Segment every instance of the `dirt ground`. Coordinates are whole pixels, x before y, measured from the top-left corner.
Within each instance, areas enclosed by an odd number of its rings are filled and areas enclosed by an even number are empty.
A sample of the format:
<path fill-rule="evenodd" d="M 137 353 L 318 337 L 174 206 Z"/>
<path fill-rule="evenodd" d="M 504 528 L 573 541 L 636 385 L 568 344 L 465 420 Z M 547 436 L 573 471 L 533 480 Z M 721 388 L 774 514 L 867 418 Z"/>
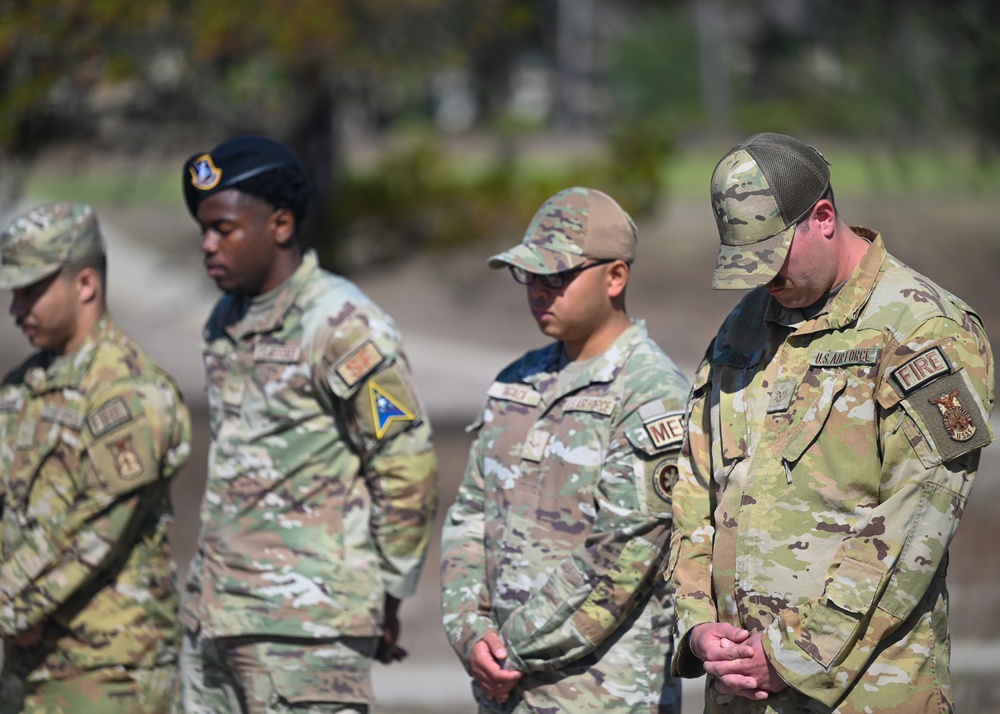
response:
<path fill-rule="evenodd" d="M 493 273 L 484 268 L 491 246 L 449 255 L 425 256 L 394 267 L 351 277 L 395 318 L 404 333 L 438 340 L 444 345 L 467 343 L 481 347 L 481 353 L 498 355 L 489 365 L 481 365 L 486 380 L 512 355 L 543 343 L 525 310 L 523 290 L 516 287 L 506 273 Z M 640 247 L 628 298 L 631 315 L 646 319 L 651 334 L 689 375 L 718 325 L 740 294 L 711 291 L 708 283 L 718 241 L 706 200 L 685 200 L 666 205 L 659 216 L 639 220 Z M 981 312 L 990 335 L 1000 334 L 1000 292 L 996 289 L 1000 249 L 990 196 L 870 198 L 837 194 L 844 218 L 881 230 L 891 252 L 956 293 Z M 1000 532 L 1000 519 L 994 506 L 1000 499 L 1000 447 L 992 446 L 985 454 L 973 497 L 951 551 L 949 581 L 952 594 L 952 637 L 957 641 L 997 641 L 1000 637 Z M 432 415 L 441 465 L 441 504 L 428 564 L 417 595 L 403 608 L 403 643 L 411 652 L 410 662 L 447 671 L 446 686 L 463 688 L 463 675 L 441 632 L 437 573 L 439 520 L 454 497 L 464 466 L 469 439 L 461 428 L 472 419 L 488 380 L 482 387 L 460 395 L 460 407 Z M 175 206 L 97 206 L 103 221 L 164 252 L 167 258 L 198 269 L 197 236 L 180 203 Z M 176 521 L 173 536 L 175 553 L 182 572 L 196 545 L 199 505 L 204 481 L 208 431 L 202 394 L 198 387 L 186 389 L 195 422 L 193 458 L 174 486 Z M 456 692 L 428 692 L 436 682 L 417 680 L 411 700 L 395 691 L 380 711 L 397 714 L 427 711 L 454 714 L 474 711 Z M 956 675 L 958 711 L 970 714 L 1000 711 L 1000 678 L 993 673 Z M 16 332 L 0 332 L 0 369 L 9 369 L 26 350 Z M 699 711 L 698 700 L 690 700 L 684 711 Z M 419 707 L 413 701 L 438 701 L 433 706 Z M 385 669 L 375 679 L 391 679 L 392 672 Z M 149 337 L 155 337 L 156 325 L 148 325 Z M 446 390 L 453 388 L 446 383 L 432 388 Z M 141 343 L 145 335 L 131 330 Z"/>

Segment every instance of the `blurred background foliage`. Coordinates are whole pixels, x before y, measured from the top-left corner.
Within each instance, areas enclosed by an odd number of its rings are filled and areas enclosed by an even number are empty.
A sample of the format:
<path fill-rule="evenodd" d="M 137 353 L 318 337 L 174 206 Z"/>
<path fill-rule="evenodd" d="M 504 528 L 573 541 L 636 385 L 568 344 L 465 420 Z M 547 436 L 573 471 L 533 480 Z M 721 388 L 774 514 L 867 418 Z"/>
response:
<path fill-rule="evenodd" d="M 305 161 L 317 194 L 316 209 L 304 228 L 330 268 L 349 270 L 519 232 L 541 200 L 567 185 L 584 184 L 605 189 L 637 216 L 657 209 L 678 185 L 666 181 L 685 153 L 702 145 L 727 145 L 752 131 L 771 130 L 852 142 L 889 162 L 903 182 L 930 156 L 971 157 L 959 164 L 974 174 L 961 185 L 977 186 L 993 171 L 1000 142 L 1000 4 L 992 0 L 881 0 L 442 0 L 1 0 L 0 16 L 0 204 L 15 201 L 43 158 L 73 146 L 123 167 L 122 191 L 157 193 L 162 183 L 181 205 L 177 168 L 185 156 L 238 133 L 266 133 L 289 143 Z M 171 177 L 135 185 L 135 166 L 155 167 Z"/>

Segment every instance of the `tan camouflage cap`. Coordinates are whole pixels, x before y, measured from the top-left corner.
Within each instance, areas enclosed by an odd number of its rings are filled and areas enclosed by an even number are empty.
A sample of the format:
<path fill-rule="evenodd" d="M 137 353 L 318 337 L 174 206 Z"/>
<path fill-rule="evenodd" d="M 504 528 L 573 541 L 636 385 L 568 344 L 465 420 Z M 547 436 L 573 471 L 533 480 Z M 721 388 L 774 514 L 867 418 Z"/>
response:
<path fill-rule="evenodd" d="M 488 262 L 489 267 L 496 269 L 512 265 L 536 274 L 550 274 L 562 272 L 582 265 L 589 259 L 619 259 L 629 263 L 634 260 L 637 241 L 637 229 L 631 218 L 610 196 L 596 189 L 573 187 L 561 191 L 547 200 L 536 213 L 528 227 L 520 244 L 490 258 Z"/>
<path fill-rule="evenodd" d="M 796 224 L 805 217 L 830 186 L 829 162 L 815 148 L 789 136 L 772 133 L 761 133 L 750 137 L 731 149 L 716 166 L 711 181 L 711 201 L 721 241 L 720 249 L 712 283 L 714 289 L 747 289 L 767 284 L 781 268 L 787 255 Z"/>
<path fill-rule="evenodd" d="M 0 288 L 13 289 L 28 286 L 55 273 L 66 265 L 82 262 L 104 254 L 103 243 L 96 215 L 90 206 L 82 203 L 58 202 L 36 207 L 14 218 L 0 236 Z"/>

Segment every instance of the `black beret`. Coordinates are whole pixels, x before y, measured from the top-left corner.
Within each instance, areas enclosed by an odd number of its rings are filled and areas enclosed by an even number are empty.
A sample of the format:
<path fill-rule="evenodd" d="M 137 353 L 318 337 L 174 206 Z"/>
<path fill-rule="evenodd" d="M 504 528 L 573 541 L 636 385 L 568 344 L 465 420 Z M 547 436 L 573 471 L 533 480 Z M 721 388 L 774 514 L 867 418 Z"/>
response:
<path fill-rule="evenodd" d="M 223 142 L 207 153 L 195 154 L 185 162 L 183 176 L 184 197 L 190 213 L 195 216 L 198 206 L 203 199 L 219 191 L 232 187 L 250 178 L 266 171 L 282 168 L 291 168 L 300 172 L 305 181 L 306 174 L 301 162 L 288 147 L 274 140 L 259 136 L 239 136 Z"/>

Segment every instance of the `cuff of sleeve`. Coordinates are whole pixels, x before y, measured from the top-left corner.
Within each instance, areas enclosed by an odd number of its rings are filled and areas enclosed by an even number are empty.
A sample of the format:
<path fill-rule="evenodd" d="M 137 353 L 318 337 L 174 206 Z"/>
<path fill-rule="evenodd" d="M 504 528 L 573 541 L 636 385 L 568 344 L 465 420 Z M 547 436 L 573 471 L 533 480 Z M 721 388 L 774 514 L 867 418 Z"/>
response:
<path fill-rule="evenodd" d="M 685 633 L 676 645 L 671 664 L 671 675 L 675 677 L 688 678 L 696 678 L 705 674 L 703 663 L 694 653 L 691 647 L 690 638 L 693 628 Z"/>

